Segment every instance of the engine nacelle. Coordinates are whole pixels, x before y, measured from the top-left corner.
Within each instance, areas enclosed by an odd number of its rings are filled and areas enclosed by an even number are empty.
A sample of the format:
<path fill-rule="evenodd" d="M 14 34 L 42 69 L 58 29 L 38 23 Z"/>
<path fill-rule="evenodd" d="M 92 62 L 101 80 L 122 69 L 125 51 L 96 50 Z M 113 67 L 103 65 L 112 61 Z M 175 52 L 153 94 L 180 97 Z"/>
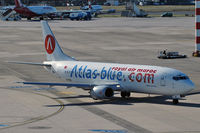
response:
<path fill-rule="evenodd" d="M 91 88 L 90 94 L 92 98 L 97 100 L 98 99 L 104 99 L 113 97 L 114 93 L 113 89 L 109 87 L 105 86 L 98 86 L 94 87 L 92 90 Z"/>

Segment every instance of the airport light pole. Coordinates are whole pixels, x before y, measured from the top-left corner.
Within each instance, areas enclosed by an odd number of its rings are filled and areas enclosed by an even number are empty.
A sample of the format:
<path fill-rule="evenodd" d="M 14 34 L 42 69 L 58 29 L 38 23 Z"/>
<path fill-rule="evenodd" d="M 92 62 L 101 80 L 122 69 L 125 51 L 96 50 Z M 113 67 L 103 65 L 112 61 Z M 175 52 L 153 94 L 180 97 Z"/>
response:
<path fill-rule="evenodd" d="M 200 0 L 195 0 L 195 19 L 196 23 L 195 34 L 195 52 L 193 52 L 193 56 L 196 57 L 200 57 Z"/>

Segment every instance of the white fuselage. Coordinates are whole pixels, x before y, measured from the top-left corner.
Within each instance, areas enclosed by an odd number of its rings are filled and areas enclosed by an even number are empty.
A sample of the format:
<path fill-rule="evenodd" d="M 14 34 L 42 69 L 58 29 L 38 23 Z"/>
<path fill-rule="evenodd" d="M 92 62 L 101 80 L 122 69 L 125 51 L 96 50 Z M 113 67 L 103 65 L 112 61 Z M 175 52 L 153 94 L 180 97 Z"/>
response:
<path fill-rule="evenodd" d="M 50 15 L 51 13 L 55 13 L 56 12 L 56 8 L 55 7 L 47 6 L 23 6 L 21 7 L 15 7 L 14 10 L 18 13 L 29 18 L 41 16 Z"/>
<path fill-rule="evenodd" d="M 54 13 L 56 12 L 56 8 L 51 6 L 28 6 L 27 8 L 31 11 L 35 13 L 40 15 Z"/>
<path fill-rule="evenodd" d="M 60 77 L 68 81 L 75 83 L 83 83 L 101 85 L 110 84 L 115 83 L 121 85 L 121 91 L 137 92 L 153 94 L 172 95 L 177 95 L 184 94 L 190 91 L 194 88 L 194 85 L 190 79 L 183 73 L 175 69 L 163 67 L 154 66 L 140 65 L 120 64 L 108 63 L 86 62 L 78 61 L 48 61 L 43 64 L 51 64 L 52 68 L 48 70 Z"/>

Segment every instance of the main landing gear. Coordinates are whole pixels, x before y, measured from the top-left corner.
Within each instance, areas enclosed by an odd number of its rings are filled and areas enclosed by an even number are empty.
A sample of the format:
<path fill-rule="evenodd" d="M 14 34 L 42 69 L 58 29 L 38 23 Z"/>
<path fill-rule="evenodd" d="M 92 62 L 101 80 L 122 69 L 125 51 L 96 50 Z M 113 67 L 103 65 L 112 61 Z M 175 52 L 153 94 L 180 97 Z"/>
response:
<path fill-rule="evenodd" d="M 124 98 L 129 98 L 131 93 L 126 91 L 121 91 L 121 97 Z"/>

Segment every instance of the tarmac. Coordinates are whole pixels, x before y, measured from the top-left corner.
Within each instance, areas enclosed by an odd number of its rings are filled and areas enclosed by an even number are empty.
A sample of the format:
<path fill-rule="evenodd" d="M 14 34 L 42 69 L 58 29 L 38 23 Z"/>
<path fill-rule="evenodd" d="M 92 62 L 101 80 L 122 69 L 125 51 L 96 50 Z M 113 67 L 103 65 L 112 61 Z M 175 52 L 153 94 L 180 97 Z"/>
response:
<path fill-rule="evenodd" d="M 121 99 L 120 94 L 116 92 L 115 97 L 110 100 L 93 100 L 89 95 L 88 91 L 73 87 L 68 88 L 62 87 L 55 87 L 24 85 L 17 83 L 18 81 L 64 82 L 64 81 L 50 74 L 42 67 L 7 63 L 7 61 L 41 62 L 45 61 L 45 57 L 41 26 L 39 21 L 27 21 L 24 20 L 16 22 L 6 22 L 0 21 L 0 107 L 0 132 L 4 133 L 17 133 L 26 132 L 33 133 L 37 132 L 48 133 L 147 133 L 195 133 L 200 132 L 200 94 L 190 95 L 183 98 L 178 105 L 173 105 L 171 99 L 165 96 L 134 93 L 131 94 L 131 98 L 127 99 Z M 195 92 L 200 92 L 200 58 L 192 57 L 192 53 L 195 49 L 195 34 L 194 29 L 195 25 L 195 21 L 193 17 L 176 17 L 172 18 L 97 18 L 90 21 L 74 21 L 66 20 L 60 21 L 56 20 L 48 22 L 65 53 L 79 60 L 89 61 L 110 62 L 128 64 L 156 65 L 174 68 L 180 70 L 188 75 L 196 85 Z M 164 49 L 175 51 L 188 55 L 188 58 L 183 59 L 163 60 L 157 58 L 158 51 Z"/>

